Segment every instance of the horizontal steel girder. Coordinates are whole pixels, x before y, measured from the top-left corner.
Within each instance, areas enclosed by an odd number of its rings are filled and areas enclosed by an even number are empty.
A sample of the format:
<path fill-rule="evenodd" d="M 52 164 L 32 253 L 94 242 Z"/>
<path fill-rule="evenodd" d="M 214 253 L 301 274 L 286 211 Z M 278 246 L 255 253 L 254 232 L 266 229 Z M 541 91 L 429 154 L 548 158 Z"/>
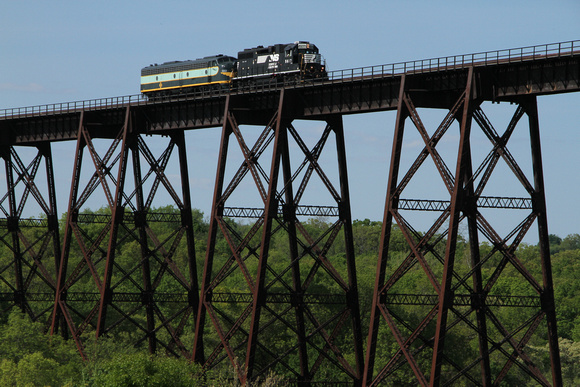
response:
<path fill-rule="evenodd" d="M 239 124 L 256 124 L 263 121 L 275 103 L 275 97 L 284 86 L 301 97 L 301 104 L 294 106 L 292 114 L 295 118 L 323 119 L 327 116 L 389 110 L 397 109 L 401 77 L 405 74 L 410 90 L 415 90 L 416 107 L 449 108 L 465 85 L 468 69 L 473 66 L 478 98 L 489 101 L 513 100 L 520 96 L 540 95 L 580 91 L 580 65 L 579 42 L 574 46 L 555 45 L 554 51 L 541 46 L 540 53 L 515 50 L 506 57 L 502 51 L 494 52 L 489 57 L 463 56 L 460 61 L 455 57 L 393 65 L 342 71 L 326 81 L 289 86 L 275 85 L 259 88 L 186 95 L 164 100 L 147 101 L 140 96 L 122 97 L 25 109 L 4 111 L 5 116 L 0 116 L 0 130 L 3 142 L 11 145 L 76 139 L 81 112 L 85 113 L 93 137 L 112 138 L 115 134 L 113 129 L 123 122 L 125 106 L 130 105 L 143 116 L 142 134 L 162 134 L 177 129 L 195 129 L 222 126 L 226 96 L 230 95 L 240 101 L 240 108 L 237 113 Z"/>

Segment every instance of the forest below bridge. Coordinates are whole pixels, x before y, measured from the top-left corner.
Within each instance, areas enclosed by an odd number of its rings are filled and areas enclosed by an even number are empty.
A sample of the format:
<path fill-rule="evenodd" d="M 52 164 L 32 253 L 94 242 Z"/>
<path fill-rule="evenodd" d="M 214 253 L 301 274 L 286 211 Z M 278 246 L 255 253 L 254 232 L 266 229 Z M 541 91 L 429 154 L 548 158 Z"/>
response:
<path fill-rule="evenodd" d="M 73 341 L 47 335 L 47 321 L 32 321 L 27 314 L 5 302 L 0 301 L 0 385 L 5 386 L 138 386 L 182 386 L 205 385 L 209 377 L 216 384 L 231 384 L 232 372 L 225 366 L 201 377 L 200 367 L 179 356 L 167 355 L 163 348 L 153 357 L 148 354 L 147 342 L 136 340 L 134 325 L 122 324 L 98 341 L 94 341 L 94 330 L 87 329 L 83 336 L 87 360 L 81 358 Z M 575 233 L 562 237 L 550 234 L 550 244 L 562 365 L 565 385 L 580 385 L 580 270 L 580 235 Z M 355 220 L 352 225 L 363 336 L 366 340 L 376 269 L 382 222 L 366 220 Z M 198 277 L 203 273 L 209 227 L 208 221 L 200 211 L 194 209 L 193 216 L 196 260 Z M 141 272 L 129 274 L 139 255 L 139 245 L 127 237 L 126 242 L 117 246 L 116 265 L 125 276 L 135 276 L 135 282 L 141 281 Z M 9 279 L 14 262 L 14 257 L 7 242 L 0 245 L 0 293 L 8 293 L 12 291 Z M 548 375 L 550 365 L 545 332 L 540 331 L 527 343 L 543 373 Z M 517 250 L 517 256 L 533 274 L 540 276 L 539 246 L 522 243 Z M 416 275 L 407 275 L 397 286 L 398 293 L 416 294 L 431 286 L 418 267 Z M 531 290 L 522 287 L 521 281 L 511 281 L 509 271 L 515 268 L 506 268 L 507 272 L 494 287 L 494 292 L 504 295 L 524 295 Z M 390 261 L 394 264 L 411 252 L 402 233 L 395 226 L 391 236 Z M 288 254 L 287 234 L 274 235 L 270 246 L 269 263 L 275 267 L 277 260 L 283 260 Z M 457 270 L 467 269 L 470 264 L 468 242 L 460 234 L 455 263 Z M 182 241 L 174 247 L 173 261 L 181 273 L 188 273 L 188 258 L 186 242 Z M 386 381 L 386 385 L 415 385 L 412 370 L 402 367 Z M 327 219 L 304 219 L 303 225 L 313 237 L 321 236 L 329 225 Z M 451 343 L 464 343 L 469 346 L 478 341 L 472 332 L 458 330 L 447 340 Z M 243 276 L 233 276 L 221 285 L 220 291 L 236 292 L 245 288 Z M 160 222 L 150 225 L 160 241 L 174 232 L 171 225 Z M 184 347 L 192 351 L 194 338 L 192 322 L 183 331 L 181 338 Z M 344 255 L 343 244 L 335 243 L 327 253 L 328 260 L 340 261 Z M 99 224 L 84 225 L 84 232 L 87 238 L 97 240 L 103 226 Z M 75 284 L 75 291 L 94 292 L 94 284 L 88 276 Z M 229 227 L 242 235 L 253 225 L 228 218 Z M 505 380 L 506 385 L 534 385 L 520 374 L 516 373 Z M 332 293 L 333 283 L 325 283 L 324 275 L 319 277 L 315 286 L 322 293 Z M 169 281 L 159 281 L 156 291 L 162 293 L 175 292 L 175 284 Z M 276 372 L 263 381 L 281 386 L 288 375 Z M 517 308 L 506 308 L 502 316 L 507 325 L 521 310 Z M 227 240 L 218 237 L 216 244 L 216 259 L 227 250 Z M 69 266 L 81 259 L 78 247 L 72 246 Z M 392 343 L 377 346 L 377 357 L 390 352 Z M 489 243 L 482 242 L 479 248 L 482 256 L 493 249 Z M 162 207 L 153 212 L 178 213 L 174 207 Z M 33 241 L 40 230 L 26 229 L 29 239 Z M 86 210 L 86 214 L 107 215 L 107 209 L 92 211 Z M 207 341 L 217 340 L 216 335 L 207 334 Z M 134 320 L 145 321 L 145 316 L 136 314 Z M 46 261 L 47 270 L 55 269 Z M 64 230 L 64 214 L 60 230 Z M 409 311 L 409 320 L 414 318 Z M 484 277 L 492 274 L 483 272 Z"/>

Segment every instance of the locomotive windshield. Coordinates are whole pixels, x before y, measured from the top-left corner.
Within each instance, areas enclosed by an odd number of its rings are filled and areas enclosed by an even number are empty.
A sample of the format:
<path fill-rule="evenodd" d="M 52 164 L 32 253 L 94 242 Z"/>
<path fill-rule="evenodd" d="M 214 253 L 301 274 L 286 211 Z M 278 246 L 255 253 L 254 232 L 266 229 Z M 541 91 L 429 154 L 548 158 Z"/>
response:
<path fill-rule="evenodd" d="M 318 54 L 318 50 L 316 46 L 314 44 L 304 43 L 299 43 L 298 45 L 298 49 L 299 53 L 310 54 Z"/>
<path fill-rule="evenodd" d="M 218 63 L 220 64 L 233 62 L 235 59 L 231 57 L 221 57 L 217 59 Z"/>

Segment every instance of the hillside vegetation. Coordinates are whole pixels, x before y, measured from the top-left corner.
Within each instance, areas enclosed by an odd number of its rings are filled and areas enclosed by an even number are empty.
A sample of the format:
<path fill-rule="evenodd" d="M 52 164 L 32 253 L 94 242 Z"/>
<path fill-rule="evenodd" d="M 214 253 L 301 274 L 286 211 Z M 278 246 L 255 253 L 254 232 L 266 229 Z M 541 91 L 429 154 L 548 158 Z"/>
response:
<path fill-rule="evenodd" d="M 94 333 L 87 329 L 84 340 L 88 361 L 82 361 L 73 342 L 45 334 L 46 322 L 32 322 L 27 315 L 5 303 L 0 303 L 0 310 L 9 310 L 0 315 L 0 386 L 191 386 L 211 384 L 227 385 L 233 374 L 221 371 L 221 374 L 201 375 L 199 366 L 184 359 L 163 354 L 149 355 L 146 342 L 137 347 L 132 344 L 132 326 L 120 327 L 98 342 L 94 340 Z M 572 234 L 562 238 L 550 235 L 551 253 L 562 363 L 565 385 L 580 385 L 580 280 L 580 235 Z M 381 222 L 364 220 L 353 222 L 353 231 L 363 332 L 366 341 L 376 269 Z M 198 210 L 194 212 L 197 265 L 198 273 L 202 272 L 209 225 Z M 550 364 L 545 331 L 539 330 L 529 343 L 529 350 L 534 352 L 534 358 L 540 360 L 537 365 L 545 375 L 549 375 Z M 541 278 L 539 249 L 537 245 L 521 244 L 516 255 L 537 278 Z M 397 284 L 397 293 L 416 294 L 430 285 L 426 277 L 411 273 Z M 510 281 L 509 267 L 493 290 L 504 295 L 521 295 L 527 291 L 519 281 Z M 448 343 L 457 345 L 457 356 L 461 356 L 462 346 L 477 348 L 477 338 L 472 332 L 458 330 L 447 338 Z M 391 240 L 391 260 L 393 264 L 410 252 L 400 231 L 395 227 Z M 464 270 L 470 265 L 468 244 L 460 237 L 455 264 L 458 270 Z M 403 367 L 387 381 L 387 385 L 414 385 L 412 371 Z M 287 256 L 287 245 L 281 237 L 274 236 L 269 257 L 271 261 Z M 2 276 L 7 277 L 11 269 L 12 255 L 5 245 L 0 250 L 0 266 L 4 271 Z M 133 259 L 138 252 L 137 246 L 131 241 L 127 246 L 120 246 L 117 257 L 120 261 Z M 505 380 L 506 385 L 534 385 L 518 373 Z M 519 308 L 506 308 L 502 313 L 502 321 L 509 325 L 510 319 L 518 319 Z M 382 341 L 377 348 L 377 357 L 391 353 L 396 343 Z M 317 227 L 321 229 L 327 227 L 323 220 L 304 221 L 305 226 L 315 236 Z M 175 256 L 176 265 L 186 265 L 186 247 L 182 244 Z M 285 375 L 273 375 L 261 382 L 272 385 L 282 385 Z M 193 331 L 183 333 L 183 342 L 191 350 L 193 346 Z M 156 231 L 160 237 L 172 231 L 159 223 Z M 328 252 L 329 258 L 342 256 L 343 252 L 338 247 Z M 227 282 L 232 291 L 243 286 L 235 283 L 236 276 Z M 231 221 L 241 233 L 251 226 Z M 483 255 L 493 247 L 483 242 L 479 247 Z M 7 283 L 0 283 L 0 292 L 10 292 Z M 410 321 L 415 317 L 402 307 L 400 313 L 407 313 Z M 318 283 L 319 289 L 325 289 L 325 283 Z M 176 211 L 169 207 L 162 211 Z M 492 370 L 500 365 L 492 364 Z"/>

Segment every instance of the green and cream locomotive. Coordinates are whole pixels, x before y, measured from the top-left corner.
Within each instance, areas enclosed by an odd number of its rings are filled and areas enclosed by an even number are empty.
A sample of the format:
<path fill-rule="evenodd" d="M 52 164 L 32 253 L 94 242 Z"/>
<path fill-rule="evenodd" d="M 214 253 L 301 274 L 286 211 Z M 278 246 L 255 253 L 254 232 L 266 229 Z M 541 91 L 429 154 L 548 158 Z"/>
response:
<path fill-rule="evenodd" d="M 177 93 L 189 90 L 193 87 L 229 87 L 235 71 L 236 58 L 222 55 L 217 55 L 195 60 L 167 62 L 159 65 L 151 65 L 141 70 L 141 93 L 168 94 Z"/>

